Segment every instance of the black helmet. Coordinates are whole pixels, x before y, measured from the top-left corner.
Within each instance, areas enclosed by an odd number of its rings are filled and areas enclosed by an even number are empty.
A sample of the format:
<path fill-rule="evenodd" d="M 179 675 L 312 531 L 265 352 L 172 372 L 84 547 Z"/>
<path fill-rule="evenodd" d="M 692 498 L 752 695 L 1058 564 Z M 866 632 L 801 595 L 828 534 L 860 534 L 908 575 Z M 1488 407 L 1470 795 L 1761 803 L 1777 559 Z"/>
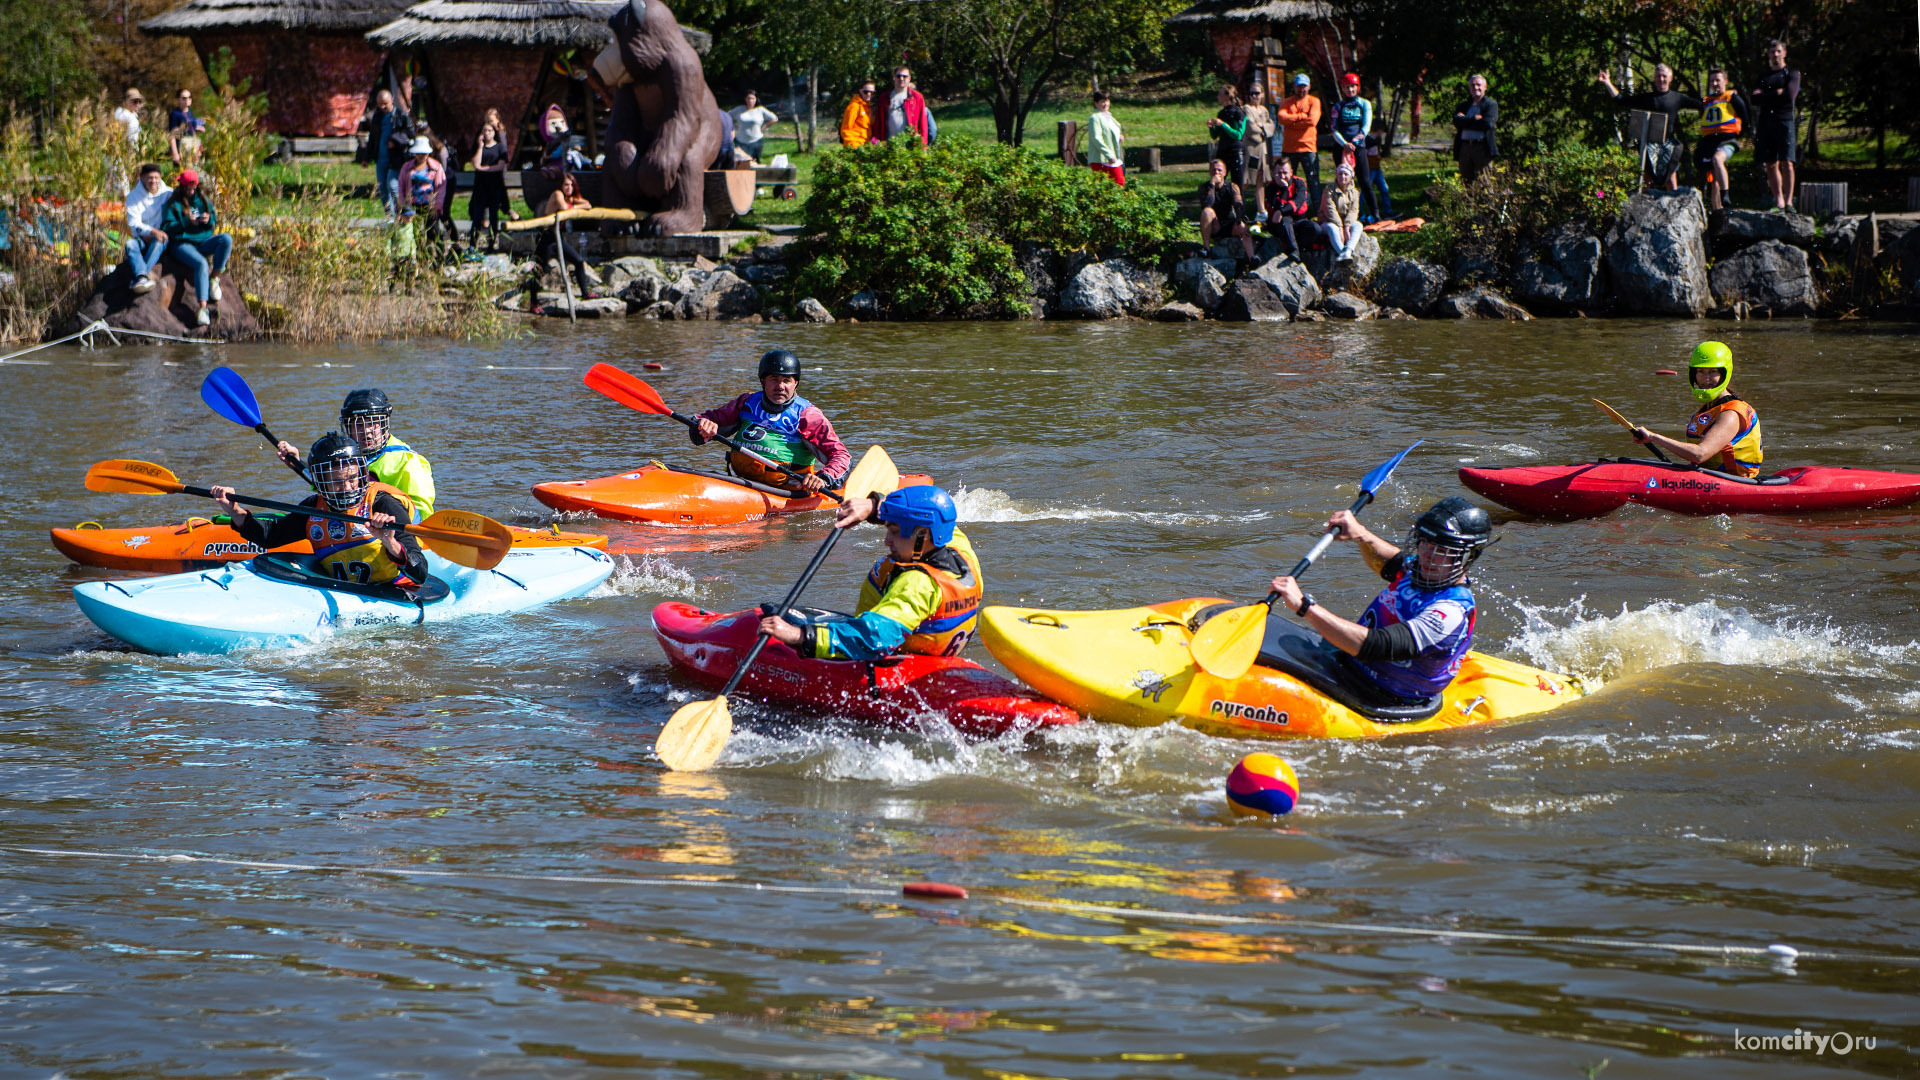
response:
<path fill-rule="evenodd" d="M 1428 589 L 1444 588 L 1463 581 L 1469 567 L 1491 541 L 1492 522 L 1489 513 L 1464 498 L 1454 495 L 1437 503 L 1418 518 L 1410 530 L 1405 551 L 1408 571 L 1417 587 Z M 1433 545 L 1437 557 L 1431 569 L 1423 569 L 1418 547 L 1421 542 Z"/>
<path fill-rule="evenodd" d="M 316 489 L 333 509 L 343 511 L 357 507 L 364 494 L 368 480 L 364 451 L 354 440 L 335 432 L 329 432 L 313 444 L 309 453 L 308 474 Z"/>
<path fill-rule="evenodd" d="M 353 390 L 346 398 L 340 410 L 339 419 L 342 430 L 365 447 L 379 448 L 385 446 L 389 433 L 388 423 L 393 409 L 383 390 L 375 388 Z"/>
<path fill-rule="evenodd" d="M 771 375 L 790 375 L 798 379 L 801 374 L 800 363 L 796 355 L 786 349 L 774 349 L 765 353 L 759 361 L 757 378 L 763 379 Z"/>

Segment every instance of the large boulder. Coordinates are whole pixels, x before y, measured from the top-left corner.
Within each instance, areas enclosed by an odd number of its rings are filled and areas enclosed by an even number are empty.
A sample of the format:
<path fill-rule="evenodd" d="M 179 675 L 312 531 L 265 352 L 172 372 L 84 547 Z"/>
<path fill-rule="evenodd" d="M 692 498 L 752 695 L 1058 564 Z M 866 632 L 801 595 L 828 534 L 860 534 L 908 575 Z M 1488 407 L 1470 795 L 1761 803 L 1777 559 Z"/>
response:
<path fill-rule="evenodd" d="M 1765 240 L 1774 240 L 1804 248 L 1811 247 L 1814 242 L 1814 220 L 1810 217 L 1793 213 L 1772 213 L 1756 210 L 1728 209 L 1714 215 L 1715 241 L 1731 248 L 1742 247 Z"/>
<path fill-rule="evenodd" d="M 1015 257 L 1016 266 L 1025 281 L 1025 296 L 1031 317 L 1043 318 L 1054 309 L 1058 296 L 1059 258 L 1053 249 L 1029 242 L 1016 244 Z"/>
<path fill-rule="evenodd" d="M 1448 278 L 1447 271 L 1439 266 L 1408 258 L 1397 258 L 1387 262 L 1373 277 L 1370 290 L 1375 300 L 1385 307 L 1391 307 L 1416 316 L 1425 316 L 1444 293 Z"/>
<path fill-rule="evenodd" d="M 1234 321 L 1284 321 L 1301 317 L 1302 313 L 1320 302 L 1321 290 L 1306 266 L 1290 256 L 1281 255 L 1233 281 L 1219 313 L 1220 317 Z"/>
<path fill-rule="evenodd" d="M 263 336 L 263 327 L 248 307 L 241 288 L 227 275 L 220 277 L 223 299 L 211 305 L 212 321 L 204 328 L 196 323 L 198 304 L 190 277 L 171 260 L 165 258 L 152 274 L 156 288 L 137 296 L 131 290 L 133 278 L 130 265 L 124 262 L 96 282 L 92 293 L 60 333 L 69 335 L 97 321 L 104 321 L 109 327 L 200 339 L 247 340 Z"/>
<path fill-rule="evenodd" d="M 1191 322 L 1203 319 L 1204 315 L 1200 308 L 1192 304 L 1181 302 L 1172 302 L 1155 309 L 1149 316 L 1156 321 L 1167 322 Z"/>
<path fill-rule="evenodd" d="M 647 279 L 664 285 L 669 279 L 654 259 L 641 256 L 626 256 L 604 262 L 599 269 L 608 289 L 623 295 L 636 280 Z M 653 291 L 657 297 L 658 288 L 657 284 Z"/>
<path fill-rule="evenodd" d="M 1375 318 L 1379 310 L 1371 302 L 1347 292 L 1333 292 L 1323 300 L 1323 309 L 1330 316 L 1337 319 L 1366 320 Z"/>
<path fill-rule="evenodd" d="M 1456 251 L 1452 261 L 1453 281 L 1461 285 L 1488 284 L 1501 281 L 1506 277 L 1505 269 L 1498 257 L 1489 251 L 1470 247 Z"/>
<path fill-rule="evenodd" d="M 757 315 L 760 309 L 760 297 L 756 288 L 727 269 L 704 272 L 696 269 L 687 271 L 660 291 L 658 300 L 672 305 L 674 317 L 685 320 L 728 320 Z M 630 288 L 626 298 L 637 307 L 649 306 Z"/>
<path fill-rule="evenodd" d="M 1475 289 L 1445 297 L 1435 306 L 1434 315 L 1441 318 L 1484 319 L 1503 319 L 1511 321 L 1529 321 L 1534 317 L 1517 304 L 1486 289 Z"/>
<path fill-rule="evenodd" d="M 1328 292 L 1345 290 L 1359 286 L 1370 278 L 1379 264 L 1382 252 L 1377 240 L 1372 233 L 1363 233 L 1361 238 L 1354 246 L 1352 259 L 1342 262 L 1335 260 L 1331 249 L 1326 247 L 1309 248 L 1302 256 L 1309 270 L 1323 289 Z"/>
<path fill-rule="evenodd" d="M 1777 240 L 1769 239 L 1753 244 L 1716 263 L 1710 277 L 1713 292 L 1720 308 L 1731 309 L 1744 304 L 1748 313 L 1778 316 L 1812 316 L 1818 308 L 1819 296 L 1814 284 L 1806 251 Z"/>
<path fill-rule="evenodd" d="M 1058 310 L 1061 315 L 1072 318 L 1102 319 L 1145 315 L 1165 303 L 1166 279 L 1159 271 L 1140 266 L 1126 259 L 1112 259 L 1088 264 L 1078 270 L 1059 295 Z"/>
<path fill-rule="evenodd" d="M 1522 263 L 1514 278 L 1514 295 L 1520 301 L 1533 309 L 1564 314 L 1596 311 L 1605 304 L 1605 267 L 1601 242 L 1576 224 L 1568 224 L 1553 232 L 1533 256 Z"/>
<path fill-rule="evenodd" d="M 1177 288 L 1189 293 L 1195 291 L 1200 280 L 1211 270 L 1223 280 L 1229 280 L 1237 274 L 1238 264 L 1234 259 L 1205 258 L 1196 256 L 1180 260 L 1173 266 L 1172 279 Z"/>
<path fill-rule="evenodd" d="M 1625 211 L 1609 230 L 1605 242 L 1608 273 L 1619 310 L 1628 313 L 1701 317 L 1712 303 L 1704 238 L 1706 215 L 1698 192 L 1688 187 L 1673 191 L 1650 189 L 1635 195 Z"/>
<path fill-rule="evenodd" d="M 822 303 L 813 297 L 808 297 L 801 300 L 796 311 L 800 320 L 811 323 L 830 324 L 836 321 L 834 317 Z"/>
<path fill-rule="evenodd" d="M 1228 288 L 1228 278 L 1212 265 L 1203 263 L 1200 272 L 1192 290 L 1195 305 L 1207 313 L 1216 312 L 1224 302 Z"/>

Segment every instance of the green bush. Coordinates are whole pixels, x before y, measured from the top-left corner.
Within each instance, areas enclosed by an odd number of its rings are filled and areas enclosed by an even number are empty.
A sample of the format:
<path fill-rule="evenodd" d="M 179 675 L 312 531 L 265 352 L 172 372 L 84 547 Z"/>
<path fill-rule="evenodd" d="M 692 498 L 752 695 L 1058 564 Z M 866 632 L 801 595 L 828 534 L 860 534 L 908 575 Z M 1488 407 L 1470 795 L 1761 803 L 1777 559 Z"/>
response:
<path fill-rule="evenodd" d="M 1451 172 L 1440 177 L 1433 188 L 1427 225 L 1408 237 L 1405 253 L 1446 266 L 1455 251 L 1469 251 L 1491 256 L 1504 265 L 1513 266 L 1531 242 L 1563 224 L 1578 223 L 1596 235 L 1612 224 L 1637 188 L 1638 156 L 1618 148 L 1559 147 L 1517 163 L 1510 160 L 1496 162 L 1479 181 L 1466 186 Z"/>
<path fill-rule="evenodd" d="M 1059 250 L 1119 251 L 1150 259 L 1182 233 L 1174 202 L 1137 184 L 1123 188 L 1088 169 L 1071 167 L 1026 148 L 956 139 L 924 148 L 905 140 L 826 153 L 817 167 L 804 208 L 799 268 L 791 280 L 794 301 L 811 295 L 829 303 L 870 288 L 894 314 L 912 317 L 1002 317 L 1025 314 L 1025 282 L 1016 265 L 1015 244 L 1026 242 Z"/>

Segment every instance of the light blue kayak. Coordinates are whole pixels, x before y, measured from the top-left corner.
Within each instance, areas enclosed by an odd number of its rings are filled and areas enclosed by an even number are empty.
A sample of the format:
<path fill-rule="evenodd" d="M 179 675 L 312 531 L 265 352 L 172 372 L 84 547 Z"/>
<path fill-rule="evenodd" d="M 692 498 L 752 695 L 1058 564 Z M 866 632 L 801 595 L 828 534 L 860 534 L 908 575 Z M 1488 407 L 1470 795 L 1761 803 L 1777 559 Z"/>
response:
<path fill-rule="evenodd" d="M 219 569 L 141 579 L 90 581 L 73 588 L 78 607 L 101 629 L 136 648 L 157 654 L 220 653 L 247 648 L 285 648 L 324 638 L 347 629 L 446 621 L 474 615 L 511 613 L 586 594 L 610 576 L 615 564 L 607 553 L 586 547 L 516 548 L 492 571 L 462 567 L 428 551 L 429 584 L 416 592 L 336 581 L 312 573 L 304 557 L 267 555 Z"/>

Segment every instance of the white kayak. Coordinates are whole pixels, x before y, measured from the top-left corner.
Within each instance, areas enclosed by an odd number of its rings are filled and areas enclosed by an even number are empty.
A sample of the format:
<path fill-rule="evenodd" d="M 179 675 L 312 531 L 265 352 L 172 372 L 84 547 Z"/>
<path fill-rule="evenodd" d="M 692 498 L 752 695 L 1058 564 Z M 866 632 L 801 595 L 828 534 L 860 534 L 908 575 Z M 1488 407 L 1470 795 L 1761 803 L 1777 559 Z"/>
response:
<path fill-rule="evenodd" d="M 91 581 L 73 587 L 82 612 L 104 631 L 137 648 L 158 654 L 221 653 L 246 648 L 284 648 L 323 638 L 345 629 L 445 621 L 474 615 L 511 613 L 586 594 L 610 576 L 614 564 L 607 553 L 584 546 L 511 550 L 495 569 L 479 570 L 452 563 L 428 551 L 429 582 L 417 590 L 337 581 L 314 573 L 303 556 L 265 555 L 218 569 L 140 579 Z"/>

